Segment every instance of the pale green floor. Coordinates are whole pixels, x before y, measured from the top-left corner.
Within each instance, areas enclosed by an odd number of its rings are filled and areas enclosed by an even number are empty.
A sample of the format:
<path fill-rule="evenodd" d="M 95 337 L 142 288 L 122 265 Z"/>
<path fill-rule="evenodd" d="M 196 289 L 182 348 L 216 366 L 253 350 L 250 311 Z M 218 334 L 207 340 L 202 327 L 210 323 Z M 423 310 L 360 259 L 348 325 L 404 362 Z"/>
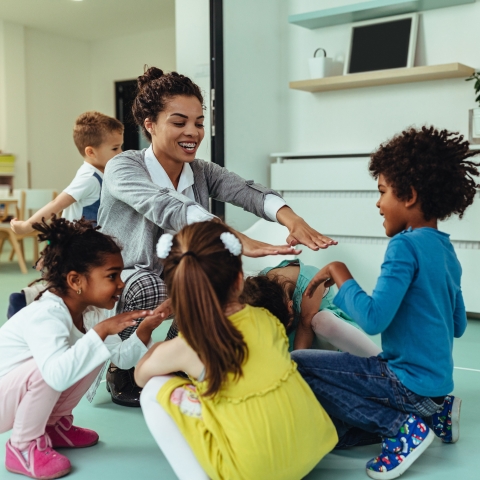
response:
<path fill-rule="evenodd" d="M 150 480 L 172 480 L 176 478 L 166 460 L 154 442 L 146 426 L 140 409 L 120 407 L 112 403 L 102 383 L 92 405 L 83 399 L 75 411 L 75 424 L 95 429 L 100 435 L 101 440 L 97 446 L 80 450 L 63 450 L 71 460 L 73 469 L 68 478 L 79 480 L 129 480 L 133 479 Z M 477 443 L 480 438 L 480 411 L 477 407 L 480 403 L 480 354 L 478 348 L 480 341 L 480 321 L 471 320 L 464 338 L 456 340 L 454 352 L 455 362 L 455 394 L 463 398 L 461 430 L 461 439 L 456 445 L 444 445 L 437 439 L 402 478 L 408 479 L 465 480 L 480 480 Z M 364 472 L 365 462 L 378 453 L 378 445 L 330 453 L 306 478 L 310 480 L 355 480 L 368 478 Z M 16 263 L 8 263 L 5 252 L 0 260 L 0 326 L 4 323 L 9 293 L 19 290 L 30 281 L 36 278 L 35 271 L 24 276 L 20 273 Z M 0 480 L 14 480 L 22 477 L 8 473 L 0 464 Z M 0 435 L 0 458 L 4 458 L 4 445 L 9 437 L 9 432 Z M 166 324 L 155 336 L 159 340 L 166 332 Z"/>

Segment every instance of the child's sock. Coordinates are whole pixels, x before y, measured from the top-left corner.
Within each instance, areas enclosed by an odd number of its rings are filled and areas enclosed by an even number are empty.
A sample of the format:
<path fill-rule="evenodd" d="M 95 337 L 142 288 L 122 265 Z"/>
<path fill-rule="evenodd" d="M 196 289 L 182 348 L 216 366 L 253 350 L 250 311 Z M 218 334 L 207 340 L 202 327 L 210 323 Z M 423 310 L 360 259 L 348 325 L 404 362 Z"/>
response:
<path fill-rule="evenodd" d="M 29 455 L 28 448 L 27 450 L 21 451 L 21 453 L 23 457 L 27 463 L 28 464 L 29 459 Z"/>
<path fill-rule="evenodd" d="M 364 357 L 376 356 L 381 352 L 381 348 L 376 345 L 366 334 L 352 325 L 341 319 L 327 309 L 319 312 L 313 317 L 311 325 L 316 334 L 324 338 L 335 347 L 341 351 L 350 353 L 357 356 Z"/>

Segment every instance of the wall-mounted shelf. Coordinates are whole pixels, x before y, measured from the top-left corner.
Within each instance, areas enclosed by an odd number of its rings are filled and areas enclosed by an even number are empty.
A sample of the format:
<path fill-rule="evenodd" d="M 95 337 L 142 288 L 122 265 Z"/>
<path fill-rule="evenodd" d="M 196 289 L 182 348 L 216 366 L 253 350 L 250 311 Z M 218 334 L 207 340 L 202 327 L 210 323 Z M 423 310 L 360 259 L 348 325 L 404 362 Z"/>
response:
<path fill-rule="evenodd" d="M 473 74 L 476 69 L 459 63 L 452 63 L 450 64 L 393 69 L 359 73 L 308 80 L 294 81 L 289 83 L 289 88 L 311 92 L 316 92 L 357 88 L 403 83 L 455 78 L 465 78 Z"/>
<path fill-rule="evenodd" d="M 348 23 L 367 20 L 389 16 L 417 12 L 434 9 L 475 3 L 475 0 L 372 0 L 370 1 L 349 5 L 289 16 L 289 23 L 311 29 L 319 28 Z"/>

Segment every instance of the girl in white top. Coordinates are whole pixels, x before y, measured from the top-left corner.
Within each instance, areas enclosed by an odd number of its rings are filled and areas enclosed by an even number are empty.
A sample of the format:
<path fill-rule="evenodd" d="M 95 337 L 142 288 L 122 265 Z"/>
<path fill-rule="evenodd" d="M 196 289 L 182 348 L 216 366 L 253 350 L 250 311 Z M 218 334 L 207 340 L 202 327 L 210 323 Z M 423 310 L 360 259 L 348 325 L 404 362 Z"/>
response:
<path fill-rule="evenodd" d="M 72 426 L 72 411 L 92 383 L 105 361 L 110 359 L 123 368 L 131 368 L 146 353 L 151 341 L 151 332 L 162 322 L 162 316 L 150 311 L 134 311 L 108 318 L 106 310 L 113 308 L 123 289 L 124 283 L 120 277 L 123 265 L 120 249 L 112 238 L 99 232 L 86 220 L 72 222 L 54 217 L 49 226 L 44 222 L 33 227 L 40 232 L 39 240 L 49 242 L 42 254 L 47 289 L 38 300 L 21 310 L 0 328 L 0 434 L 12 428 L 12 435 L 6 446 L 6 469 L 33 478 L 57 478 L 71 471 L 68 458 L 56 452 L 55 447 L 87 447 L 97 443 L 98 435 L 95 431 Z M 123 343 L 117 334 L 143 317 L 146 317 L 134 334 Z"/>

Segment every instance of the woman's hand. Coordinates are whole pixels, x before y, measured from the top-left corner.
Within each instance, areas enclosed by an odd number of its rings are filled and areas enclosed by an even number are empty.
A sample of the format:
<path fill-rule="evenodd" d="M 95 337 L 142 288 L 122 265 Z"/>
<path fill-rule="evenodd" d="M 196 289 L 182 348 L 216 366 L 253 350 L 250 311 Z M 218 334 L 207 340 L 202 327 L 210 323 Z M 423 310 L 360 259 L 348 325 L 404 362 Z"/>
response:
<path fill-rule="evenodd" d="M 325 288 L 326 288 L 335 284 L 339 288 L 348 280 L 353 278 L 345 264 L 341 262 L 332 262 L 324 267 L 312 278 L 305 291 L 304 295 L 311 298 L 319 285 L 324 284 Z"/>
<path fill-rule="evenodd" d="M 29 222 L 25 221 L 18 220 L 17 218 L 13 218 L 10 222 L 11 229 L 18 235 L 23 235 L 28 234 L 34 231 L 34 230 Z"/>
<path fill-rule="evenodd" d="M 109 318 L 99 323 L 93 327 L 93 328 L 103 341 L 107 336 L 117 334 L 127 328 L 137 324 L 137 319 L 146 317 L 153 316 L 153 311 L 149 310 L 136 311 L 126 312 Z"/>
<path fill-rule="evenodd" d="M 288 206 L 284 206 L 277 211 L 277 221 L 288 228 L 289 234 L 286 241 L 292 246 L 302 244 L 313 250 L 325 249 L 332 245 L 337 245 L 337 242 L 323 235 L 312 228 Z"/>
<path fill-rule="evenodd" d="M 239 232 L 234 233 L 238 237 L 242 244 L 243 250 L 243 255 L 255 258 L 270 255 L 297 255 L 301 253 L 301 250 L 295 249 L 295 247 L 290 245 L 274 246 L 267 243 L 252 239 Z"/>

